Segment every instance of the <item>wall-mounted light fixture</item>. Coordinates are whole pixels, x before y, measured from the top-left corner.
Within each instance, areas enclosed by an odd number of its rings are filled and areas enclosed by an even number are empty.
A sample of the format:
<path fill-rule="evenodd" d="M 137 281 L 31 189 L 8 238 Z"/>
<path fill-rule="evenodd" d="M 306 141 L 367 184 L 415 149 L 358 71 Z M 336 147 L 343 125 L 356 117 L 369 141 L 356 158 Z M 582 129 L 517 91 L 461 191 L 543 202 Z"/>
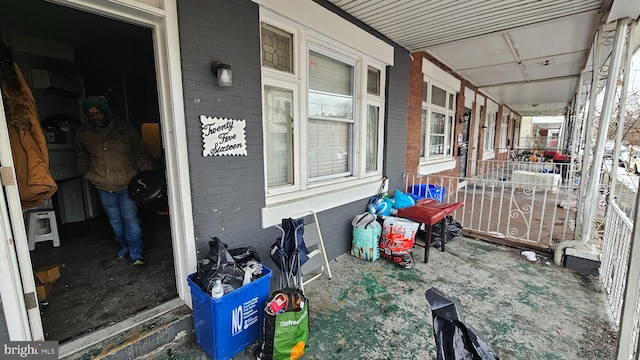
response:
<path fill-rule="evenodd" d="M 232 85 L 232 73 L 231 66 L 227 64 L 217 61 L 213 61 L 211 64 L 211 70 L 213 74 L 217 77 L 218 81 L 218 85 L 221 87 L 228 87 Z"/>

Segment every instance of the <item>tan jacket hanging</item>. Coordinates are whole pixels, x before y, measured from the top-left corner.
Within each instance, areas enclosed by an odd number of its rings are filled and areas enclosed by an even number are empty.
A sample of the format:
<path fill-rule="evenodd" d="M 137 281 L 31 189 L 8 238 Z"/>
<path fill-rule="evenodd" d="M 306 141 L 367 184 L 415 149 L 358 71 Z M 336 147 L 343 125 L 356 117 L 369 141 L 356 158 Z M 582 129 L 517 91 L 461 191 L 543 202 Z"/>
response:
<path fill-rule="evenodd" d="M 35 101 L 31 91 L 18 67 L 14 65 L 17 74 L 21 84 L 22 90 L 17 96 L 26 96 L 29 109 L 28 114 L 28 121 L 15 120 L 11 118 L 11 114 L 7 114 L 8 122 L 8 129 L 21 204 L 24 209 L 40 206 L 56 192 L 57 185 L 49 170 L 49 157 L 45 137 L 40 124 Z M 3 98 L 5 105 L 12 101 L 19 101 L 12 96 L 3 92 Z"/>

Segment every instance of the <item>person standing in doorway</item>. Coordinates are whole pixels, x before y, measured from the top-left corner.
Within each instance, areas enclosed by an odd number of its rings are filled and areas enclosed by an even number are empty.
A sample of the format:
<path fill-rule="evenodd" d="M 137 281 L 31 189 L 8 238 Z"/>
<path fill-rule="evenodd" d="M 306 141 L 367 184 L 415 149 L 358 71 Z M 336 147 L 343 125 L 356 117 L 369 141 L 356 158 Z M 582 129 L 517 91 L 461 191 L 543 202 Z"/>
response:
<path fill-rule="evenodd" d="M 106 212 L 118 243 L 121 248 L 117 255 L 117 259 L 125 259 L 129 257 L 133 265 L 144 265 L 142 254 L 143 249 L 142 234 L 136 204 L 130 197 L 127 190 L 129 181 L 141 171 L 153 170 L 153 162 L 141 137 L 129 124 L 121 121 L 111 113 L 107 100 L 104 96 L 89 96 L 82 104 L 82 110 L 90 120 L 80 126 L 76 134 L 75 145 L 80 173 L 97 188 L 100 199 Z"/>

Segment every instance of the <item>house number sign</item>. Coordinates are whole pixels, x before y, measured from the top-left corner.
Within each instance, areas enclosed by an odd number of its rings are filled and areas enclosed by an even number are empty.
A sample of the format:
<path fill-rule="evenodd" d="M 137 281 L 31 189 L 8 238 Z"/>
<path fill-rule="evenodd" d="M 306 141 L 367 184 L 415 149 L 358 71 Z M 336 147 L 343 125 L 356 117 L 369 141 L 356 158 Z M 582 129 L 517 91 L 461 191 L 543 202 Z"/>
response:
<path fill-rule="evenodd" d="M 246 125 L 246 120 L 242 120 L 213 117 L 208 117 L 201 114 L 200 119 L 202 125 L 203 149 L 203 156 L 247 156 L 245 129 Z"/>

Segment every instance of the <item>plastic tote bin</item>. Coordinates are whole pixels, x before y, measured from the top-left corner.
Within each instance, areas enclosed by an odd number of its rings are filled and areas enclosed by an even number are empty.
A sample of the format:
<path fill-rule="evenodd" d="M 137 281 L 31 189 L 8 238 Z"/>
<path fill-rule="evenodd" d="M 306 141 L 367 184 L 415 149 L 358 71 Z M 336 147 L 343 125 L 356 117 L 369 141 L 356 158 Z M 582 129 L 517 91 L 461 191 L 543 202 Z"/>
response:
<path fill-rule="evenodd" d="M 412 186 L 411 193 L 420 197 L 433 199 L 440 202 L 444 202 L 445 193 L 446 189 L 445 187 L 441 187 L 433 184 L 419 184 Z"/>
<path fill-rule="evenodd" d="M 217 299 L 213 298 L 201 289 L 199 285 L 195 283 L 195 274 L 191 274 L 187 278 L 191 293 L 196 340 L 200 347 L 214 360 L 230 359 L 248 346 L 261 338 L 263 334 L 264 309 L 270 290 L 270 282 L 272 271 L 263 265 L 263 276 Z"/>

